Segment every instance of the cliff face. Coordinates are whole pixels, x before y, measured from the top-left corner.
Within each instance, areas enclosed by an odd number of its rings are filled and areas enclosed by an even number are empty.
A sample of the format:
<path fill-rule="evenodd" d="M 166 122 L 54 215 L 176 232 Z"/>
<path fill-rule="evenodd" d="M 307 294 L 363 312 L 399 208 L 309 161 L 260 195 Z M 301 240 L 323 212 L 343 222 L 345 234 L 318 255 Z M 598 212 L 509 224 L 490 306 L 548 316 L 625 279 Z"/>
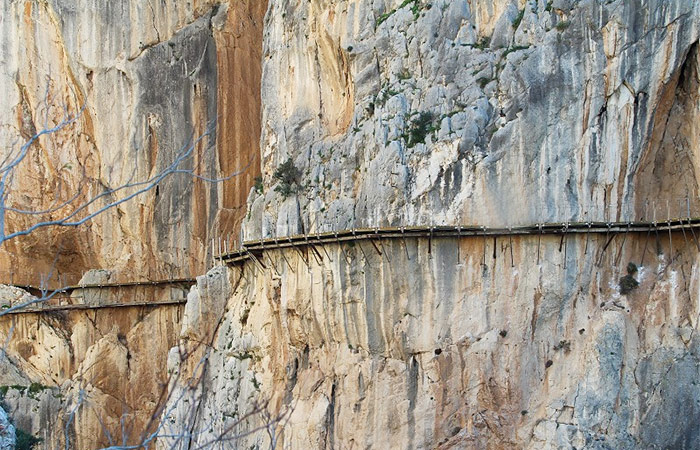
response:
<path fill-rule="evenodd" d="M 697 250 L 690 234 L 591 236 L 461 239 L 423 240 L 384 242 L 381 257 L 368 242 L 306 251 L 268 251 L 255 262 L 228 271 L 232 293 L 216 327 L 210 320 L 186 314 L 182 343 L 212 342 L 185 364 L 172 359 L 169 368 L 186 379 L 200 379 L 196 390 L 181 384 L 174 389 L 189 402 L 173 402 L 164 423 L 197 431 L 196 443 L 208 442 L 226 429 L 238 434 L 273 421 L 279 446 L 298 448 L 643 448 L 698 446 L 698 340 Z M 245 231 L 248 239 L 367 226 L 458 223 L 505 227 L 555 221 L 663 220 L 697 211 L 698 34 L 700 3 L 685 1 L 357 2 L 313 1 L 271 2 L 266 18 L 264 42 L 262 159 L 265 190 L 251 193 Z M 243 437 L 242 446 L 265 445 L 270 436 Z M 245 415 L 267 401 L 271 416 Z M 629 262 L 637 288 L 621 282 Z M 195 370 L 204 360 L 210 363 L 205 373 Z"/>
<path fill-rule="evenodd" d="M 671 201 L 672 216 L 678 214 L 678 199 L 697 189 L 695 166 L 697 133 L 693 132 L 697 92 L 686 98 L 684 85 L 696 82 L 682 73 L 695 74 L 698 1 L 459 1 L 358 2 L 353 1 L 272 2 L 266 21 L 263 74 L 263 132 L 261 146 L 266 193 L 252 196 L 247 232 L 250 238 L 356 226 L 472 223 L 505 227 L 547 221 L 626 220 L 667 214 L 666 199 Z M 275 191 L 274 171 L 289 157 L 302 172 L 297 194 L 286 198 Z M 684 125 L 667 119 L 678 112 Z"/>
<path fill-rule="evenodd" d="M 38 273 L 54 273 L 52 284 L 58 285 L 59 276 L 75 283 L 86 270 L 97 267 L 111 268 L 118 279 L 162 278 L 200 273 L 204 269 L 210 235 L 234 232 L 244 212 L 245 196 L 258 170 L 260 55 L 265 2 L 236 2 L 231 5 L 208 2 L 131 2 L 105 3 L 61 1 L 40 2 L 4 2 L 0 10 L 2 18 L 0 89 L 5 100 L 1 104 L 0 142 L 4 152 L 17 151 L 35 132 L 58 125 L 69 113 L 75 121 L 32 144 L 26 161 L 15 170 L 8 206 L 35 211 L 54 210 L 39 216 L 9 214 L 7 221 L 9 233 L 38 221 L 62 218 L 96 195 L 115 190 L 76 215 L 79 219 L 144 186 L 119 188 L 157 177 L 188 149 L 192 150 L 178 167 L 212 179 L 243 172 L 225 183 L 211 184 L 182 173 L 169 176 L 148 192 L 101 215 L 82 228 L 40 229 L 27 237 L 8 241 L 0 251 L 0 275 L 17 283 L 36 283 Z M 219 127 L 214 134 L 203 135 L 213 124 Z"/>
<path fill-rule="evenodd" d="M 226 431 L 234 437 L 275 420 L 279 448 L 661 448 L 696 448 L 700 443 L 696 424 L 700 418 L 698 378 L 698 250 L 677 234 L 673 235 L 673 261 L 668 239 L 661 240 L 661 253 L 657 256 L 654 238 L 620 235 L 605 249 L 606 237 L 567 236 L 565 251 L 559 252 L 560 237 L 526 238 L 435 239 L 428 254 L 428 240 L 384 243 L 381 257 L 367 241 L 344 249 L 329 245 L 320 263 L 308 253 L 310 269 L 296 251 L 269 252 L 264 275 L 253 263 L 228 272 L 233 293 L 226 305 L 214 296 L 193 304 L 194 310 L 211 311 L 223 318 L 218 322 L 185 311 L 182 344 L 196 350 L 186 363 L 171 357 L 168 369 L 184 380 L 197 379 L 196 388 L 181 383 L 164 419 L 166 434 L 193 431 L 195 444 L 210 442 Z M 618 285 L 629 260 L 639 264 L 644 256 L 646 260 L 634 277 L 640 285 L 623 296 Z M 241 448 L 267 445 L 268 436 L 259 432 L 236 441 Z M 252 413 L 244 423 L 237 422 L 262 402 L 269 402 L 270 417 Z M 188 448 L 187 440 L 180 437 L 177 448 Z M 173 440 L 165 439 L 161 448 L 171 448 Z M 206 352 L 195 343 L 212 343 Z M 200 366 L 208 356 L 206 371 Z"/>
<path fill-rule="evenodd" d="M 235 176 L 220 183 L 208 183 L 186 174 L 171 175 L 150 190 L 76 228 L 46 228 L 0 244 L 0 283 L 36 284 L 50 272 L 49 288 L 77 283 L 88 269 L 109 269 L 99 283 L 191 276 L 205 271 L 212 235 L 235 232 L 245 211 L 247 193 L 259 171 L 260 97 L 262 26 L 266 5 L 263 1 L 211 2 L 88 2 L 27 0 L 0 4 L 0 158 L 18 153 L 22 144 L 42 129 L 56 126 L 68 118 L 70 122 L 55 133 L 40 137 L 30 148 L 26 160 L 14 171 L 7 206 L 46 213 L 28 216 L 8 212 L 5 232 L 17 231 L 38 221 L 65 217 L 91 198 L 116 189 L 78 214 L 79 219 L 143 187 L 119 188 L 155 178 L 194 144 L 190 154 L 179 167 L 208 178 Z M 1 363 L 0 391 L 12 420 L 21 429 L 44 439 L 46 448 L 63 447 L 67 434 L 72 448 L 95 448 L 122 441 L 136 443 L 152 421 L 168 381 L 165 360 L 179 333 L 181 305 L 153 308 L 139 307 L 1 317 L 0 330 L 7 356 Z M 98 304 L 156 301 L 186 295 L 157 289 L 130 288 L 108 291 L 92 290 L 71 301 Z M 0 292 L 3 305 L 18 295 L 13 292 Z M 203 137 L 210 125 L 217 127 Z"/>
<path fill-rule="evenodd" d="M 120 275 L 172 274 L 171 267 L 201 269 L 210 228 L 234 229 L 241 222 L 247 239 L 370 226 L 464 224 L 506 227 L 543 222 L 657 220 L 700 213 L 697 170 L 700 102 L 700 1 L 544 0 L 399 1 L 273 0 L 211 4 L 151 3 L 80 7 L 59 3 L 13 2 L 2 11 L 2 55 L 7 62 L 0 88 L 11 93 L 0 131 L 9 142 L 39 127 L 46 73 L 53 73 L 49 90 L 74 109 L 88 105 L 72 129 L 37 144 L 36 167 L 20 174 L 23 202 L 45 207 L 87 177 L 89 186 L 117 187 L 133 174 L 156 174 L 188 138 L 218 118 L 217 136 L 199 142 L 193 164 L 205 174 L 224 174 L 251 163 L 245 176 L 217 186 L 173 177 L 135 203 L 121 206 L 116 223 L 104 215 L 88 228 L 40 234 L 7 246 L 0 258 L 40 270 L 56 257 L 39 243 L 63 243 L 62 267 L 110 267 Z M 640 234 L 446 238 L 332 244 L 314 249 L 266 250 L 238 267 L 217 267 L 198 278 L 180 318 L 177 306 L 143 315 L 138 309 L 108 316 L 23 317 L 2 323 L 2 338 L 9 337 L 7 364 L 0 365 L 6 384 L 52 386 L 24 396 L 12 387 L 5 394 L 10 413 L 25 429 L 52 428 L 45 441 L 60 445 L 64 423 L 55 412 L 80 405 L 70 436 L 83 447 L 107 445 L 127 413 L 136 429 L 146 429 L 162 382 L 169 387 L 157 445 L 163 448 L 192 448 L 224 441 L 241 448 L 383 448 L 697 448 L 700 444 L 699 341 L 695 331 L 700 314 L 696 236 L 678 232 Z M 65 177 L 66 189 L 51 184 L 50 171 L 87 174 Z M 263 184 L 250 189 L 259 163 Z M 24 36 L 30 52 L 21 52 L 16 36 Z M 92 393 L 90 408 L 83 406 L 81 394 Z M 63 110 L 51 107 L 51 121 Z M 92 45 L 98 34 L 107 45 Z"/>
<path fill-rule="evenodd" d="M 183 308 L 180 304 L 157 308 L 139 307 L 85 311 L 65 311 L 4 317 L 0 325 L 0 333 L 7 344 L 0 364 L 3 406 L 19 428 L 42 439 L 44 448 L 63 448 L 68 438 L 68 448 L 98 448 L 123 442 L 131 444 L 140 442 L 145 431 L 154 431 L 153 416 L 169 382 L 165 367 L 169 349 L 176 344 Z"/>

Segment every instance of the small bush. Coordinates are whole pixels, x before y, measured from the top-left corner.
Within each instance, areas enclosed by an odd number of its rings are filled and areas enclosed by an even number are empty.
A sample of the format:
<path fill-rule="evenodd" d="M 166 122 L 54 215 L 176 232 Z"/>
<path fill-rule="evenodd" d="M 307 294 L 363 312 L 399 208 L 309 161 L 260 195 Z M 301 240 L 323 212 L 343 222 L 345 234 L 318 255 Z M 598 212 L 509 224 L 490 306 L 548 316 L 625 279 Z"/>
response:
<path fill-rule="evenodd" d="M 490 37 L 483 37 L 483 38 L 474 44 L 462 44 L 463 46 L 467 46 L 481 50 L 483 50 L 489 47 L 490 43 Z"/>
<path fill-rule="evenodd" d="M 513 28 L 517 30 L 523 18 L 525 10 L 523 9 L 521 10 L 520 10 L 518 14 L 512 23 Z"/>
<path fill-rule="evenodd" d="M 491 78 L 485 77 L 480 77 L 477 81 L 481 89 L 484 89 L 486 85 L 488 85 L 492 80 Z"/>
<path fill-rule="evenodd" d="M 27 393 L 29 397 L 36 399 L 37 399 L 37 394 L 46 389 L 50 389 L 48 387 L 41 384 L 42 383 L 33 382 L 27 389 Z"/>
<path fill-rule="evenodd" d="M 264 193 L 264 189 L 262 176 L 256 176 L 254 179 L 254 186 L 255 190 L 258 194 L 262 194 Z"/>
<path fill-rule="evenodd" d="M 29 394 L 34 394 L 42 391 L 48 388 L 40 383 L 32 382 L 28 389 Z"/>
<path fill-rule="evenodd" d="M 30 450 L 34 449 L 36 445 L 43 441 L 41 438 L 38 438 L 27 432 L 19 428 L 16 428 L 16 443 L 15 450 Z"/>
<path fill-rule="evenodd" d="M 418 0 L 404 0 L 398 8 L 390 10 L 390 11 L 379 16 L 376 21 L 376 25 L 379 26 L 390 17 L 399 10 L 403 8 L 412 3 L 411 10 L 413 14 L 415 19 L 417 19 L 419 15 L 420 11 L 420 5 Z"/>
<path fill-rule="evenodd" d="M 425 143 L 425 139 L 428 134 L 433 132 L 437 129 L 434 123 L 435 117 L 433 113 L 429 111 L 418 113 L 418 117 L 412 120 L 411 127 L 407 135 L 403 135 L 409 148 L 414 146 L 419 143 Z"/>
<path fill-rule="evenodd" d="M 569 21 L 562 21 L 558 23 L 557 22 L 556 29 L 559 31 L 563 31 L 569 27 L 570 23 Z"/>
<path fill-rule="evenodd" d="M 302 172 L 295 166 L 291 158 L 289 158 L 286 162 L 279 166 L 273 175 L 274 178 L 280 182 L 275 188 L 275 191 L 280 193 L 284 199 L 297 192 L 298 188 L 298 182 Z"/>
<path fill-rule="evenodd" d="M 505 50 L 502 55 L 504 59 L 507 55 L 516 51 L 525 50 L 529 48 L 531 46 L 527 45 L 517 45 L 510 47 Z"/>
<path fill-rule="evenodd" d="M 412 76 L 409 70 L 407 69 L 405 69 L 403 70 L 397 74 L 397 76 L 399 80 L 407 80 L 412 78 Z"/>

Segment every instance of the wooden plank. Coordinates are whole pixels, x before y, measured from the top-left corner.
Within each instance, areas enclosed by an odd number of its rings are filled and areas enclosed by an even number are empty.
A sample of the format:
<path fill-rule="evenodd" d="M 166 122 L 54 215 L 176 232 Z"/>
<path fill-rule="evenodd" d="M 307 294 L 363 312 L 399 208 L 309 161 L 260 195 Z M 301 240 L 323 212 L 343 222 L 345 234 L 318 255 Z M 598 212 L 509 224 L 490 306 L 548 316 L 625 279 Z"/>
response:
<path fill-rule="evenodd" d="M 96 305 L 84 304 L 62 305 L 49 305 L 41 307 L 29 306 L 25 308 L 20 308 L 10 311 L 0 311 L 0 316 L 5 315 L 39 313 L 43 313 L 59 311 L 76 311 L 87 310 L 108 309 L 119 308 L 142 307 L 154 307 L 169 306 L 185 304 L 187 301 L 186 297 L 170 301 L 148 302 L 118 303 Z"/>
<path fill-rule="evenodd" d="M 115 283 L 88 284 L 84 285 L 71 285 L 53 289 L 49 289 L 30 285 L 10 285 L 12 286 L 27 290 L 65 293 L 83 289 L 102 289 L 127 287 L 150 286 L 158 286 L 178 284 L 193 284 L 196 282 L 196 278 L 181 278 L 179 279 L 155 280 L 145 280 Z"/>
<path fill-rule="evenodd" d="M 640 233 L 652 230 L 661 231 L 680 231 L 700 229 L 700 218 L 692 218 L 682 219 L 676 218 L 661 222 L 581 222 L 536 224 L 510 228 L 496 227 L 491 228 L 472 225 L 448 225 L 371 228 L 360 228 L 335 232 L 311 233 L 312 239 L 307 235 L 299 235 L 271 238 L 244 242 L 241 250 L 221 255 L 216 258 L 228 264 L 242 263 L 250 259 L 249 252 L 259 252 L 266 250 L 285 249 L 310 245 L 329 244 L 363 240 L 382 239 L 410 239 L 456 237 L 461 238 L 491 236 L 513 236 L 579 234 L 590 233 L 595 234 Z"/>

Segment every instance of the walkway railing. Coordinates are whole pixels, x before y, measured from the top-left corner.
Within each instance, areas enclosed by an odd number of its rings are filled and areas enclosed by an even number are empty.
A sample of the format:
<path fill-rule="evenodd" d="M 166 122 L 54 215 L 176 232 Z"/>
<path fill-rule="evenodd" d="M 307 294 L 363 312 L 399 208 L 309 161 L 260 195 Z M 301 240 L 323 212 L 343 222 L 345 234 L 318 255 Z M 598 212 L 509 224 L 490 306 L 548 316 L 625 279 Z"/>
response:
<path fill-rule="evenodd" d="M 242 246 L 234 251 L 220 253 L 214 257 L 218 263 L 236 265 L 251 260 L 259 267 L 265 268 L 258 258 L 265 250 L 311 248 L 317 258 L 322 257 L 315 247 L 331 244 L 341 244 L 357 241 L 371 241 L 379 254 L 383 253 L 374 241 L 389 239 L 400 239 L 404 241 L 411 239 L 428 239 L 430 252 L 432 239 L 449 237 L 454 238 L 532 236 L 557 235 L 563 238 L 567 235 L 586 234 L 604 234 L 609 237 L 606 241 L 605 249 L 616 235 L 632 233 L 647 233 L 647 238 L 652 233 L 666 233 L 672 246 L 672 233 L 682 232 L 686 241 L 695 245 L 700 252 L 700 218 L 680 218 L 661 222 L 582 222 L 544 223 L 525 226 L 502 228 L 492 228 L 481 226 L 447 226 L 443 225 L 431 226 L 421 226 L 362 228 L 280 237 L 271 237 L 243 242 Z M 153 302 L 132 302 L 92 304 L 73 304 L 63 305 L 45 304 L 39 307 L 32 306 L 6 312 L 7 314 L 34 313 L 65 310 L 81 310 L 149 306 L 165 306 L 186 303 L 186 298 L 172 299 Z M 176 278 L 161 280 L 148 280 L 114 283 L 104 283 L 67 286 L 53 292 L 67 295 L 77 290 L 98 289 L 115 289 L 142 286 L 190 285 L 196 282 L 196 278 Z M 18 286 L 29 291 L 46 291 L 39 286 Z M 212 243 L 212 253 L 216 252 Z"/>
<path fill-rule="evenodd" d="M 579 222 L 547 223 L 505 228 L 501 227 L 493 228 L 472 225 L 466 226 L 447 226 L 443 225 L 433 226 L 420 226 L 363 228 L 280 237 L 276 237 L 245 241 L 240 249 L 222 253 L 215 257 L 219 261 L 230 264 L 238 264 L 255 258 L 255 254 L 265 250 L 315 246 L 329 244 L 338 244 L 361 240 L 434 238 L 451 237 L 461 238 L 495 236 L 562 235 L 573 234 L 600 234 L 613 235 L 625 233 L 687 232 L 700 251 L 700 218 L 680 218 L 661 222 Z"/>
<path fill-rule="evenodd" d="M 99 304 L 94 305 L 90 304 L 55 305 L 46 305 L 38 307 L 34 306 L 29 306 L 13 310 L 7 311 L 6 315 L 56 312 L 60 311 L 93 310 L 100 309 L 123 308 L 146 307 L 157 307 L 179 305 L 186 304 L 187 298 L 180 298 L 175 300 L 150 302 L 111 303 Z"/>

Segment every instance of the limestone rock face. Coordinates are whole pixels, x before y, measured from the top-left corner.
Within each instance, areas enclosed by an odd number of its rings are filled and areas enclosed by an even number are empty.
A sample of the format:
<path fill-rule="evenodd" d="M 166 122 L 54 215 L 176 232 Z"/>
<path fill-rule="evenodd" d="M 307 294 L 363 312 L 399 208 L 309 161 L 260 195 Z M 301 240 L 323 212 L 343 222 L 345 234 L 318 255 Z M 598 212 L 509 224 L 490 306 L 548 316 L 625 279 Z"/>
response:
<path fill-rule="evenodd" d="M 0 366 L 0 390 L 7 411 L 16 425 L 26 432 L 42 439 L 45 448 L 64 448 L 68 437 L 68 448 L 97 448 L 121 442 L 138 443 L 156 428 L 151 416 L 157 413 L 168 383 L 166 364 L 169 349 L 176 344 L 183 308 L 180 304 L 153 309 L 148 307 L 94 310 L 90 311 L 55 311 L 38 314 L 11 315 L 0 318 L 0 337 L 5 344 Z"/>
<path fill-rule="evenodd" d="M 272 2 L 266 20 L 262 87 L 263 129 L 261 145 L 265 191 L 251 196 L 246 234 L 252 238 L 310 231 L 372 226 L 455 223 L 506 226 L 551 221 L 622 220 L 679 215 L 679 199 L 697 190 L 697 124 L 697 52 L 699 1 L 533 1 L 517 0 L 431 1 L 298 1 Z M 283 195 L 275 171 L 290 158 L 302 173 L 291 194 Z M 700 210 L 695 198 L 690 209 Z"/>
<path fill-rule="evenodd" d="M 201 446 L 228 431 L 242 448 L 273 442 L 284 448 L 693 448 L 699 446 L 698 323 L 697 247 L 689 233 L 657 237 L 641 235 L 443 239 L 384 242 L 380 250 L 362 242 L 314 250 L 273 251 L 229 272 L 233 291 L 211 344 L 205 351 L 185 333 L 171 353 L 169 369 L 178 374 L 174 398 L 163 417 L 170 430 L 191 430 L 163 446 Z M 550 221 L 662 220 L 700 211 L 697 196 L 700 1 L 355 1 L 271 1 L 265 24 L 263 63 L 262 189 L 251 191 L 244 233 L 248 239 L 356 227 L 391 225 L 470 224 L 504 227 Z M 627 289 L 621 280 L 630 261 L 640 269 L 632 275 L 639 286 Z"/>
<path fill-rule="evenodd" d="M 9 420 L 6 412 L 0 407 L 0 450 L 15 450 L 15 428 Z"/>
<path fill-rule="evenodd" d="M 64 108 L 80 114 L 72 126 L 32 144 L 32 163 L 16 173 L 12 206 L 50 209 L 76 192 L 85 197 L 157 174 L 215 119 L 218 132 L 197 142 L 186 165 L 208 178 L 253 168 L 219 186 L 177 175 L 84 228 L 38 233 L 0 249 L 1 268 L 86 272 L 97 282 L 203 271 L 211 229 L 234 230 L 241 221 L 246 239 L 359 227 L 393 225 L 470 224 L 504 227 L 552 221 L 658 220 L 700 213 L 698 189 L 700 101 L 699 0 L 408 0 L 287 0 L 220 2 L 108 2 L 97 5 L 55 0 L 40 2 L 8 1 L 0 8 L 0 91 L 9 95 L 0 105 L 2 143 L 16 144 L 63 118 Z M 700 261 L 695 234 L 669 233 L 389 240 L 261 252 L 241 266 L 211 269 L 188 293 L 186 307 L 15 316 L 0 318 L 0 340 L 8 342 L 0 373 L 8 380 L 5 401 L 11 416 L 50 447 L 92 448 L 146 439 L 160 448 L 339 448 L 611 449 L 700 447 L 700 343 L 696 332 L 700 315 Z M 259 163 L 263 182 L 251 188 Z"/>
<path fill-rule="evenodd" d="M 1 284 L 0 287 L 0 299 L 3 310 L 12 306 L 23 305 L 29 305 L 38 300 L 37 297 L 30 294 L 26 291 L 18 287 Z"/>
<path fill-rule="evenodd" d="M 696 448 L 700 443 L 697 425 L 700 415 L 698 316 L 698 249 L 676 232 L 670 242 L 664 238 L 657 256 L 654 240 L 642 235 L 616 236 L 608 247 L 606 235 L 567 237 L 561 252 L 559 237 L 498 238 L 436 239 L 429 244 L 428 239 L 384 242 L 380 256 L 367 241 L 344 249 L 329 245 L 320 262 L 309 255 L 309 268 L 297 251 L 271 252 L 265 275 L 252 263 L 230 270 L 234 290 L 210 346 L 205 351 L 187 334 L 171 353 L 169 369 L 179 381 L 164 419 L 168 435 L 184 428 L 193 434 L 162 442 L 163 448 L 199 446 L 225 435 L 240 448 L 267 445 L 275 434 L 279 448 L 600 448 Z M 640 285 L 623 296 L 619 283 L 630 260 L 638 264 L 645 258 L 634 277 Z M 271 423 L 275 433 L 253 432 Z M 257 405 L 267 405 L 266 414 L 255 411 Z M 189 358 L 181 359 L 182 349 L 191 349 Z"/>
<path fill-rule="evenodd" d="M 57 126 L 57 131 L 43 135 L 26 148 L 27 156 L 9 179 L 8 207 L 45 212 L 36 216 L 7 211 L 4 233 L 16 232 L 41 220 L 55 220 L 75 212 L 77 220 L 98 214 L 80 227 L 44 228 L 0 244 L 0 283 L 49 287 L 191 277 L 204 272 L 211 257 L 210 237 L 237 230 L 245 210 L 248 191 L 259 171 L 260 97 L 262 30 L 266 1 L 73 2 L 60 0 L 44 2 L 29 0 L 0 4 L 0 160 L 17 155 L 34 134 Z M 168 381 L 166 359 L 179 334 L 183 306 L 173 305 L 154 309 L 147 307 L 57 312 L 0 317 L 0 334 L 3 346 L 0 380 L 9 414 L 23 430 L 43 439 L 46 448 L 64 448 L 66 437 L 70 448 L 96 448 L 123 442 L 135 443 L 156 429 L 155 417 Z M 119 289 L 76 289 L 63 303 L 102 304 L 177 300 L 183 296 L 179 285 L 144 288 L 140 285 Z M 36 299 L 25 291 L 1 285 L 0 306 L 7 307 Z M 159 185 L 101 213 L 102 207 L 146 188 L 152 179 Z M 172 168 L 192 173 L 174 173 L 160 180 L 158 176 Z M 77 207 L 95 196 L 102 196 L 82 210 Z M 224 176 L 219 184 L 205 180 Z"/>
<path fill-rule="evenodd" d="M 258 169 L 260 55 L 265 1 L 217 2 L 79 2 L 58 0 L 45 2 L 26 1 L 4 2 L 0 8 L 0 92 L 4 93 L 0 113 L 0 155 L 18 155 L 24 143 L 41 130 L 59 127 L 57 132 L 44 135 L 28 147 L 26 160 L 13 171 L 7 205 L 21 210 L 46 211 L 38 216 L 8 212 L 5 233 L 24 229 L 41 220 L 57 220 L 75 212 L 74 223 L 158 181 L 159 185 L 98 215 L 79 228 L 43 228 L 5 243 L 0 250 L 0 277 L 8 282 L 37 285 L 41 274 L 52 274 L 51 285 L 76 283 L 87 269 L 105 268 L 114 272 L 113 281 L 189 276 L 204 272 L 212 235 L 233 232 L 245 211 L 245 199 Z M 227 181 L 213 184 L 191 174 L 207 179 L 231 176 Z M 175 169 L 183 171 L 160 179 L 160 174 Z M 82 210 L 78 206 L 102 195 Z"/>

